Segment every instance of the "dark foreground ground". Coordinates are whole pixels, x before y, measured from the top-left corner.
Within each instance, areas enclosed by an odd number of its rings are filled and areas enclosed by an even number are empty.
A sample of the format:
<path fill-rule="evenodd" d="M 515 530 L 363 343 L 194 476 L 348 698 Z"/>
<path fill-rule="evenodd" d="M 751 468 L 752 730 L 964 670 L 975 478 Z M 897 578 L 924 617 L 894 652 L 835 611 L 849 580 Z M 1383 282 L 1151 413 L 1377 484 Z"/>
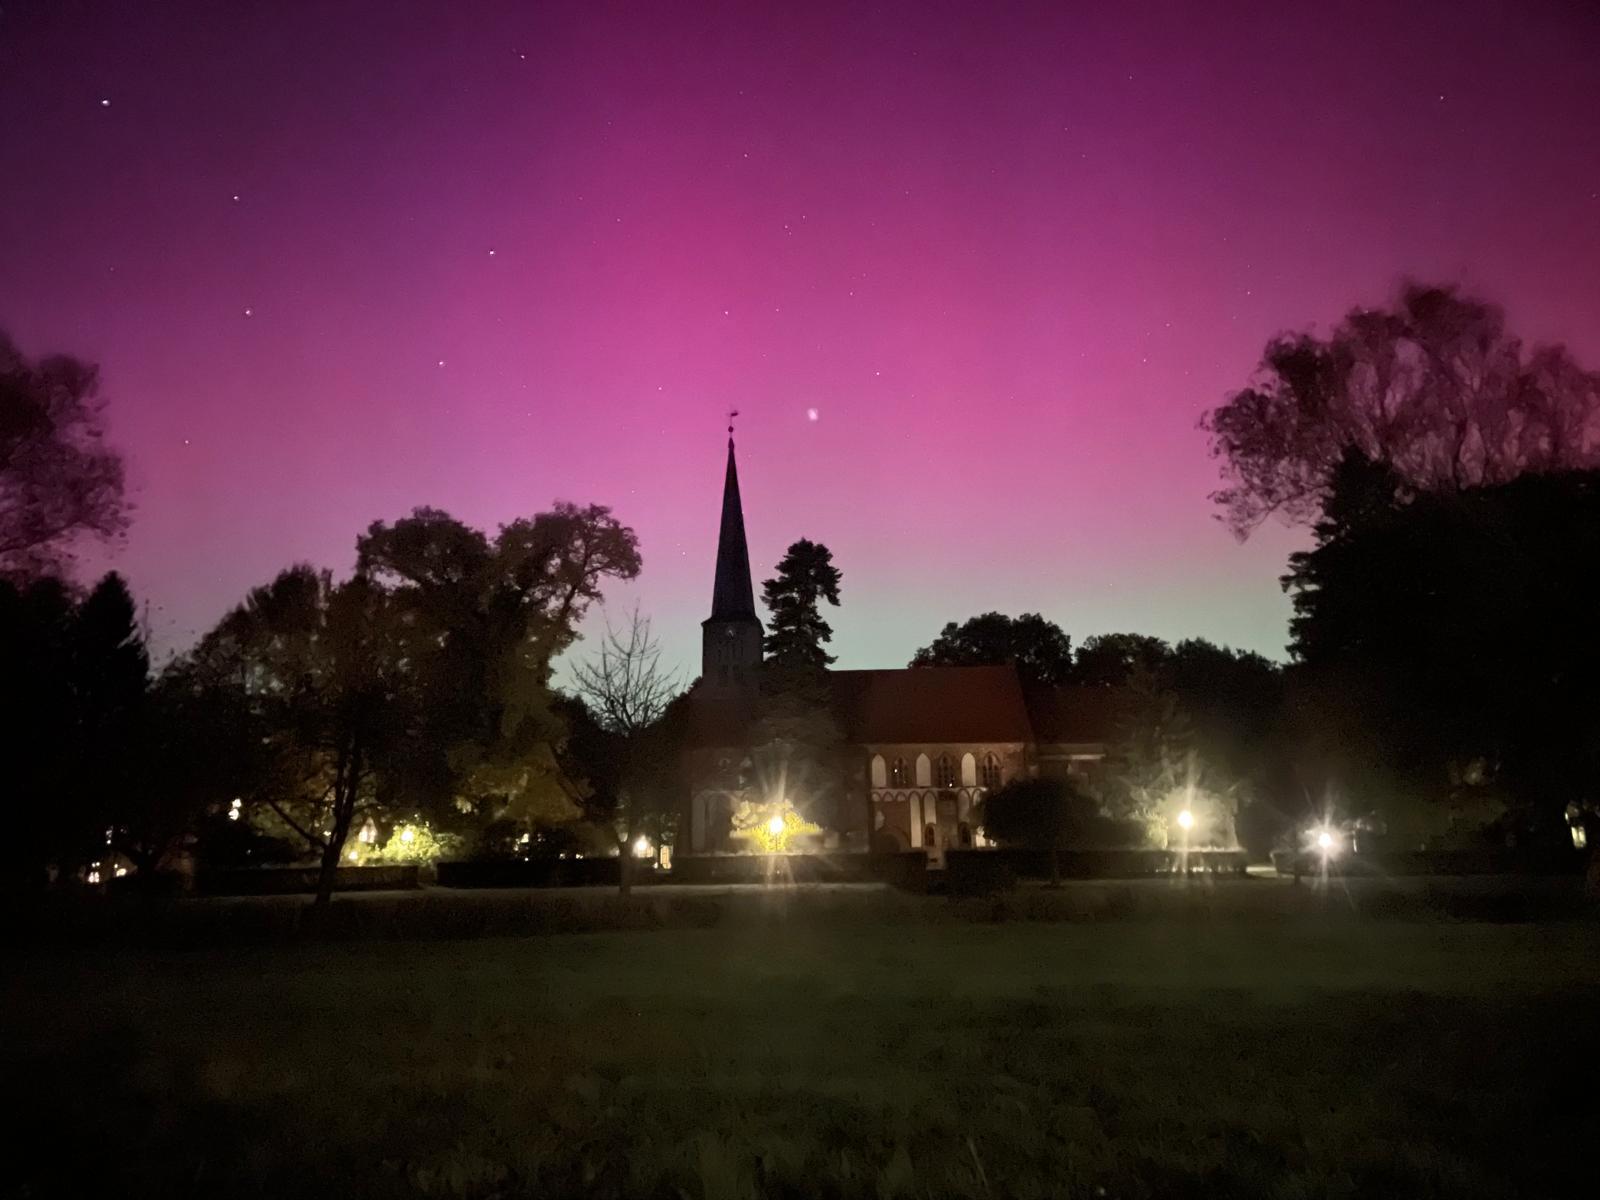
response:
<path fill-rule="evenodd" d="M 1275 917 L 1201 910 L 1146 919 L 992 923 L 953 915 L 933 899 L 893 902 L 893 919 L 831 919 L 794 905 L 700 927 L 546 937 L 368 941 L 178 950 L 31 950 L 13 963 L 3 995 L 3 1068 L 14 1100 L 3 1192 L 17 1195 L 832 1196 L 1593 1196 L 1600 1138 L 1600 926 L 1584 920 L 1534 924 L 1283 912 Z"/>

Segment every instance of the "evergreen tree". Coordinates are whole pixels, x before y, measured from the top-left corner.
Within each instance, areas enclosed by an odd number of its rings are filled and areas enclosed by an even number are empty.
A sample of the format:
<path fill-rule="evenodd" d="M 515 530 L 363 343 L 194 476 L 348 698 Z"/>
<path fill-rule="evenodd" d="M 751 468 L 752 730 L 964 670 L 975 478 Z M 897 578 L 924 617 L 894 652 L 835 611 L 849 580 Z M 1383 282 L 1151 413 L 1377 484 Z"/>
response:
<path fill-rule="evenodd" d="M 818 612 L 821 600 L 838 607 L 840 572 L 833 564 L 831 552 L 823 545 L 802 538 L 791 545 L 777 567 L 777 576 L 763 582 L 763 599 L 771 615 L 763 644 L 767 663 L 775 667 L 823 669 L 835 660 L 823 647 L 831 638 L 831 629 Z"/>

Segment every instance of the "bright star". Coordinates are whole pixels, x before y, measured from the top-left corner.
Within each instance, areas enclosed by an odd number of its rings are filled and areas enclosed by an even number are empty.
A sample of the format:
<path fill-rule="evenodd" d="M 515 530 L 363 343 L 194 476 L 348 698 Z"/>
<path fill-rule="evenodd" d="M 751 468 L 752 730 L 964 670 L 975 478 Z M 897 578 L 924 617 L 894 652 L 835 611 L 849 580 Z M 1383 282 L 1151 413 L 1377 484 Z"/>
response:
<path fill-rule="evenodd" d="M 809 407 L 806 414 L 809 421 L 816 422 L 819 418 L 819 410 L 814 407 Z"/>

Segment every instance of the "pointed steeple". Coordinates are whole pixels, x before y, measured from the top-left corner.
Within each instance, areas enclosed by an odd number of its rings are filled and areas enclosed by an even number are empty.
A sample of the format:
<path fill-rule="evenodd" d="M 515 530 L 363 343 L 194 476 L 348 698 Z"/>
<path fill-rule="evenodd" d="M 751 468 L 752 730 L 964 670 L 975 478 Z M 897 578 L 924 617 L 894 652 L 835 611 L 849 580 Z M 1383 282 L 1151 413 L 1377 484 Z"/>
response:
<path fill-rule="evenodd" d="M 730 415 L 729 438 L 711 616 L 702 623 L 702 683 L 717 693 L 749 694 L 762 660 L 763 628 L 755 610 L 749 558 L 735 458 Z"/>
<path fill-rule="evenodd" d="M 724 487 L 712 606 L 710 621 L 726 621 L 756 618 L 752 581 L 735 457 L 734 441 L 730 435 Z"/>

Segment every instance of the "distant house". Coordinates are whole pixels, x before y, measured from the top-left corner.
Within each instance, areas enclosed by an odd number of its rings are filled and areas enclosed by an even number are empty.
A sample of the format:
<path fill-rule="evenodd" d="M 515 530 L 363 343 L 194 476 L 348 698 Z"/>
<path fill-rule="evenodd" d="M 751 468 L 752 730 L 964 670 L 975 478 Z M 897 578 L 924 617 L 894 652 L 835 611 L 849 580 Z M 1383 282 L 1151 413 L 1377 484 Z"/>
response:
<path fill-rule="evenodd" d="M 985 794 L 1018 777 L 1080 773 L 1105 756 L 1119 721 L 1119 694 L 1111 688 L 1027 688 L 1011 665 L 830 671 L 826 701 L 843 743 L 842 783 L 821 805 L 795 800 L 822 829 L 822 849 L 926 849 L 937 863 L 946 848 L 984 844 L 974 809 Z M 744 801 L 760 804 L 773 782 L 759 778 L 755 712 L 763 629 L 755 609 L 733 442 L 730 436 L 711 615 L 703 624 L 702 675 L 691 695 L 692 735 L 689 800 L 678 838 L 679 853 L 704 854 L 738 850 L 733 818 Z"/>

